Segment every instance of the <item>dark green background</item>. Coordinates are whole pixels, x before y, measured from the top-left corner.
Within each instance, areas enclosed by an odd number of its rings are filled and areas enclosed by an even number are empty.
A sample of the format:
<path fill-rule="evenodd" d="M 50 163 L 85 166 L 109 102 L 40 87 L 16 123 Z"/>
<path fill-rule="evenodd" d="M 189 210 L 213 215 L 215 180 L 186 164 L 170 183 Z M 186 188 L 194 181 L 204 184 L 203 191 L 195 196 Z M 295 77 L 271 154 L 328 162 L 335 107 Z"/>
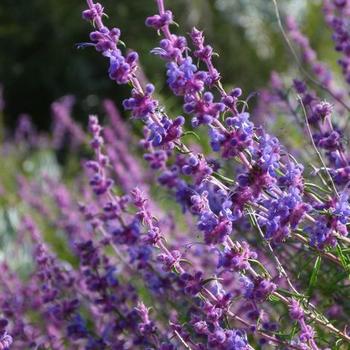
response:
<path fill-rule="evenodd" d="M 0 82 L 4 87 L 6 104 L 5 119 L 7 125 L 14 126 L 19 113 L 29 113 L 39 128 L 47 128 L 50 123 L 50 103 L 62 95 L 71 94 L 77 96 L 76 118 L 83 119 L 97 105 L 99 100 L 90 96 L 110 97 L 119 102 L 127 93 L 127 89 L 120 87 L 108 80 L 106 72 L 108 64 L 93 48 L 78 50 L 74 44 L 88 40 L 88 34 L 91 29 L 90 24 L 81 19 L 81 12 L 85 7 L 85 0 L 0 0 Z M 217 0 L 168 0 L 165 5 L 173 10 L 182 34 L 189 32 L 192 25 L 205 30 L 208 40 L 220 55 L 216 62 L 224 77 L 224 84 L 242 86 L 247 93 L 255 91 L 265 84 L 272 69 L 279 71 L 288 71 L 292 62 L 278 30 L 271 1 L 265 0 L 236 1 L 233 11 L 220 11 Z M 159 39 L 153 30 L 144 26 L 145 17 L 156 13 L 155 0 L 103 0 L 109 19 L 105 22 L 111 26 L 119 26 L 122 31 L 122 39 L 130 48 L 137 49 L 147 75 L 164 97 L 176 108 L 177 102 L 168 96 L 164 84 L 164 64 L 148 52 L 156 46 Z M 311 36 L 312 42 L 321 50 L 328 52 L 327 40 L 331 43 L 328 34 L 325 30 L 319 7 L 310 2 L 305 12 L 303 27 Z M 250 21 L 258 20 L 263 23 L 264 31 L 269 39 L 271 55 L 265 58 L 258 54 L 259 36 L 256 32 L 258 42 L 254 41 L 254 31 L 247 34 L 247 28 L 239 22 L 241 18 L 250 14 L 249 6 L 256 6 L 257 12 L 251 15 Z M 280 1 L 281 11 L 289 1 Z"/>

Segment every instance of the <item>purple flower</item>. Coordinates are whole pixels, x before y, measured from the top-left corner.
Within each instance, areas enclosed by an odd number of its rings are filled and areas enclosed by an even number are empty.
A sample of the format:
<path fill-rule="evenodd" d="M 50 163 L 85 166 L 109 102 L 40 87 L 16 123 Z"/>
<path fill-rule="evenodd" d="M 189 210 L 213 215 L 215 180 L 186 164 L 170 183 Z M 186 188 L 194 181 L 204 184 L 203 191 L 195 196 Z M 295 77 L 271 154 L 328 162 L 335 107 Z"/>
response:
<path fill-rule="evenodd" d="M 178 65 L 177 63 L 173 62 L 167 64 L 167 82 L 175 95 L 184 96 L 189 95 L 189 96 L 197 93 L 203 91 L 206 77 L 206 73 L 201 71 L 197 71 L 197 67 L 192 63 L 192 59 L 189 57 L 184 59 L 182 63 Z M 185 111 L 188 112 L 188 109 L 185 108 Z"/>
<path fill-rule="evenodd" d="M 215 244 L 224 242 L 226 238 L 232 231 L 232 222 L 223 217 L 218 217 L 210 211 L 204 211 L 200 216 L 198 223 L 198 229 L 204 232 L 204 236 L 206 244 Z"/>
<path fill-rule="evenodd" d="M 320 103 L 316 104 L 314 108 L 314 112 L 318 115 L 321 120 L 323 120 L 331 115 L 333 110 L 333 106 L 329 103 L 325 101 L 321 101 Z"/>
<path fill-rule="evenodd" d="M 207 178 L 211 175 L 212 171 L 211 167 L 208 164 L 205 159 L 202 155 L 191 155 L 191 156 L 184 159 L 184 163 L 181 168 L 183 173 L 188 176 L 192 176 L 194 179 L 196 185 L 200 184 L 201 183 Z"/>
<path fill-rule="evenodd" d="M 246 242 L 242 242 L 238 248 L 234 249 L 226 246 L 224 251 L 219 253 L 219 258 L 218 267 L 222 267 L 232 269 L 235 271 L 245 270 L 249 268 L 250 264 L 248 259 L 256 259 L 257 255 L 255 252 L 251 251 L 249 246 Z"/>
<path fill-rule="evenodd" d="M 90 266 L 94 268 L 97 268 L 100 263 L 100 257 L 97 248 L 96 248 L 91 240 L 83 242 L 79 243 L 76 244 L 76 245 L 81 261 L 82 266 Z"/>
<path fill-rule="evenodd" d="M 5 319 L 0 319 L 0 349 L 5 350 L 9 350 L 11 345 L 13 342 L 13 340 L 11 336 L 7 333 L 6 329 L 8 325 L 8 321 Z"/>
<path fill-rule="evenodd" d="M 251 298 L 253 294 L 254 286 L 254 284 L 252 280 L 246 276 L 242 275 L 239 280 L 241 287 L 241 293 L 247 298 Z"/>
<path fill-rule="evenodd" d="M 252 280 L 245 276 L 241 276 L 240 281 L 242 288 L 242 293 L 245 298 L 255 300 L 253 301 L 261 302 L 265 301 L 271 293 L 272 293 L 276 290 L 277 286 L 269 280 L 258 277 Z"/>
<path fill-rule="evenodd" d="M 104 14 L 104 10 L 103 6 L 99 3 L 95 3 L 97 4 L 93 4 L 93 6 L 87 10 L 84 10 L 82 14 L 83 19 L 87 20 L 94 21 L 98 18 L 102 17 Z"/>
<path fill-rule="evenodd" d="M 137 53 L 133 52 L 128 53 L 125 58 L 121 55 L 119 50 L 114 50 L 113 52 L 109 52 L 104 55 L 110 59 L 109 73 L 110 80 L 115 80 L 119 84 L 125 84 L 131 80 L 133 74 L 136 69 L 137 65 L 138 57 Z"/>
<path fill-rule="evenodd" d="M 35 146 L 36 142 L 37 134 L 35 128 L 29 115 L 25 114 L 21 114 L 23 115 L 20 115 L 19 121 L 15 131 L 15 139 L 17 144 L 21 144 L 21 143 L 25 142 L 30 146 Z M 1 105 L 0 107 L 0 112 L 1 110 Z M 1 95 L 0 93 L 0 97 L 1 99 Z"/>
<path fill-rule="evenodd" d="M 335 207 L 333 211 L 332 212 L 342 224 L 346 224 L 349 220 L 350 215 L 349 194 L 349 189 L 345 189 L 341 194 L 335 205 Z"/>
<path fill-rule="evenodd" d="M 303 217 L 311 208 L 307 203 L 302 202 L 302 199 L 298 190 L 291 188 L 290 192 L 285 193 L 276 199 L 271 199 L 263 201 L 263 204 L 268 210 L 265 217 L 260 216 L 259 221 L 262 227 L 265 227 L 265 236 L 268 240 L 272 238 L 275 241 L 282 241 L 290 235 L 291 230 L 295 229 Z"/>
<path fill-rule="evenodd" d="M 67 333 L 68 337 L 74 340 L 88 338 L 89 334 L 86 326 L 85 321 L 80 315 L 76 315 L 67 326 Z"/>
<path fill-rule="evenodd" d="M 228 350 L 248 350 L 250 347 L 248 343 L 247 336 L 245 332 L 240 330 L 226 330 L 226 339 L 225 346 L 224 348 Z"/>
<path fill-rule="evenodd" d="M 312 48 L 310 44 L 309 40 L 305 35 L 301 33 L 295 20 L 291 16 L 287 16 L 287 27 L 289 34 L 291 38 L 300 48 L 302 53 L 302 57 L 305 62 L 311 66 L 312 71 L 316 76 L 320 82 L 336 95 L 339 92 L 335 90 L 332 83 L 332 76 L 330 71 L 325 65 L 325 64 L 317 60 L 317 54 Z"/>
<path fill-rule="evenodd" d="M 147 18 L 145 23 L 147 26 L 152 27 L 158 30 L 160 30 L 162 27 L 167 26 L 173 22 L 173 15 L 171 11 L 168 10 L 163 13 L 164 14 L 159 15 L 155 15 Z"/>
<path fill-rule="evenodd" d="M 131 246 L 137 242 L 140 236 L 140 224 L 139 220 L 135 219 L 127 225 L 124 225 L 124 227 L 119 227 L 112 230 L 113 243 L 114 242 L 118 244 L 124 244 L 130 246 Z"/>
<path fill-rule="evenodd" d="M 225 133 L 221 130 L 216 128 L 211 128 L 209 132 L 209 137 L 210 135 L 212 149 L 215 151 L 221 151 L 223 158 L 229 158 L 237 156 L 239 153 L 248 150 L 252 150 L 253 140 L 253 130 L 254 132 L 253 124 L 249 120 L 249 113 L 242 113 L 235 116 L 226 118 L 226 124 L 229 128 L 229 131 Z"/>
<path fill-rule="evenodd" d="M 294 188 L 300 191 L 302 191 L 304 186 L 303 182 L 304 182 L 302 174 L 303 174 L 304 167 L 301 164 L 297 163 L 297 164 L 291 161 L 288 161 L 286 165 L 286 169 L 284 170 L 284 174 L 278 178 L 278 184 L 283 188 Z"/>
<path fill-rule="evenodd" d="M 140 322 L 138 327 L 141 334 L 149 336 L 151 334 L 156 332 L 156 328 L 153 322 L 150 320 L 149 315 L 149 309 L 141 302 L 140 301 L 135 309 L 140 317 L 142 322 Z"/>
<path fill-rule="evenodd" d="M 113 185 L 114 185 L 114 181 L 106 176 L 106 170 L 105 170 L 109 163 L 109 158 L 101 153 L 101 148 L 104 144 L 104 140 L 101 135 L 102 129 L 100 125 L 96 116 L 89 116 L 89 130 L 93 137 L 90 143 L 91 146 L 95 152 L 96 156 L 96 160 L 86 162 L 86 167 L 91 171 L 90 178 L 90 184 L 94 191 L 96 195 L 100 196 L 109 192 Z"/>
<path fill-rule="evenodd" d="M 254 285 L 255 283 L 253 295 L 254 293 L 254 299 L 258 301 L 263 301 L 267 299 L 267 297 L 275 291 L 277 287 L 274 283 L 266 279 L 263 279 L 259 277 L 255 279 L 254 283 Z"/>
<path fill-rule="evenodd" d="M 333 246 L 336 244 L 336 240 L 332 233 L 332 229 L 328 226 L 328 221 L 325 217 L 321 216 L 313 226 L 308 226 L 305 228 L 305 232 L 309 233 L 310 239 L 310 243 L 312 246 L 316 246 L 321 249 L 327 245 L 329 245 Z"/>
<path fill-rule="evenodd" d="M 173 142 L 178 140 L 182 134 L 182 127 L 186 120 L 181 116 L 177 117 L 174 121 L 170 120 L 165 114 L 160 121 L 160 123 L 151 121 L 148 125 L 149 134 L 146 141 L 150 141 L 154 147 L 158 147 L 163 145 L 167 145 L 169 149 L 172 149 L 174 146 Z"/>
<path fill-rule="evenodd" d="M 343 0 L 338 0 L 334 1 L 324 1 L 324 9 L 326 22 L 333 31 L 332 38 L 334 42 L 336 51 L 340 52 L 342 54 L 342 58 L 338 60 L 338 63 L 342 69 L 343 74 L 345 79 L 347 83 L 350 83 L 350 61 L 349 59 L 350 37 L 348 33 L 348 27 L 349 23 L 348 16 L 348 2 Z"/>
<path fill-rule="evenodd" d="M 211 303 L 207 301 L 205 301 L 202 307 L 204 313 L 205 313 L 207 320 L 211 323 L 217 323 L 220 319 L 222 317 L 223 311 L 221 308 L 217 308 L 216 306 Z"/>
<path fill-rule="evenodd" d="M 301 308 L 299 304 L 296 300 L 292 299 L 290 304 L 289 307 L 289 311 L 290 315 L 293 320 L 299 320 L 303 318 L 304 316 L 304 312 L 302 308 Z"/>
<path fill-rule="evenodd" d="M 181 252 L 177 250 L 174 250 L 168 253 L 162 253 L 157 256 L 157 260 L 161 263 L 162 263 L 164 271 L 170 271 L 175 267 L 177 266 L 181 257 Z"/>
<path fill-rule="evenodd" d="M 136 52 L 130 52 L 124 57 L 121 51 L 117 47 L 120 35 L 120 30 L 116 28 L 109 29 L 103 25 L 102 21 L 103 11 L 103 7 L 98 3 L 92 5 L 89 9 L 83 12 L 83 17 L 89 20 L 93 20 L 97 26 L 97 30 L 90 34 L 90 39 L 98 52 L 102 52 L 103 56 L 109 58 L 110 62 L 109 73 L 109 77 L 114 80 L 119 84 L 125 84 L 131 80 L 137 66 L 138 56 Z"/>
<path fill-rule="evenodd" d="M 191 295 L 194 296 L 198 294 L 201 290 L 203 286 L 204 282 L 203 277 L 203 273 L 200 271 L 196 271 L 193 275 L 188 273 L 183 273 L 180 275 L 180 279 L 181 283 L 183 286 L 185 294 Z"/>
<path fill-rule="evenodd" d="M 213 49 L 210 45 L 205 45 L 203 32 L 200 31 L 195 28 L 193 28 L 190 34 L 192 41 L 196 48 L 194 52 L 194 56 L 205 62 L 208 68 L 208 76 L 205 82 L 209 85 L 213 85 L 220 79 L 220 75 L 218 71 L 214 67 L 212 63 Z"/>
<path fill-rule="evenodd" d="M 195 331 L 199 334 L 208 334 L 209 330 L 208 328 L 208 324 L 204 321 L 199 321 L 195 323 L 194 326 Z"/>
<path fill-rule="evenodd" d="M 226 337 L 225 331 L 222 329 L 217 329 L 212 333 L 208 335 L 208 343 L 210 346 L 217 347 L 225 343 Z"/>
<path fill-rule="evenodd" d="M 141 245 L 137 246 L 130 246 L 128 249 L 129 254 L 130 258 L 130 263 L 134 263 L 137 262 L 137 267 L 138 269 L 142 269 L 146 267 L 149 262 L 151 261 L 152 253 L 153 253 L 152 248 L 148 245 Z"/>
<path fill-rule="evenodd" d="M 132 111 L 132 116 L 136 118 L 141 118 L 147 120 L 155 111 L 157 107 L 158 102 L 152 98 L 152 94 L 154 90 L 153 84 L 148 84 L 146 88 L 146 93 L 142 94 L 135 89 L 132 90 L 132 97 L 123 101 L 123 105 L 125 109 Z"/>
<path fill-rule="evenodd" d="M 214 102 L 214 97 L 211 92 L 205 92 L 201 99 L 198 98 L 193 95 L 189 95 L 185 98 L 184 111 L 189 114 L 190 113 L 194 115 L 191 122 L 193 127 L 196 127 L 202 124 L 212 124 L 214 120 L 219 118 L 220 114 L 225 110 L 225 105 L 220 102 Z"/>
<path fill-rule="evenodd" d="M 280 145 L 278 139 L 267 134 L 263 132 L 259 139 L 259 147 L 255 151 L 255 158 L 256 156 L 258 166 L 263 170 L 267 172 L 270 176 L 275 177 L 276 175 L 276 170 L 280 167 L 279 163 L 280 157 Z"/>
<path fill-rule="evenodd" d="M 329 151 L 334 151 L 340 149 L 341 149 L 341 144 L 340 142 L 341 136 L 339 132 L 335 130 L 333 130 L 329 132 L 325 132 L 321 134 L 314 133 L 313 137 L 316 145 L 319 147 Z"/>
<path fill-rule="evenodd" d="M 148 153 L 144 155 L 144 159 L 149 163 L 151 168 L 154 169 L 160 169 L 165 168 L 165 165 L 168 157 L 167 156 L 167 152 L 162 150 L 158 150 L 151 153 Z"/>
<path fill-rule="evenodd" d="M 337 185 L 346 185 L 350 180 L 350 166 L 346 166 L 344 167 L 340 167 L 336 169 L 332 169 L 330 170 L 332 177 Z"/>
<path fill-rule="evenodd" d="M 151 54 L 152 53 L 161 57 L 162 59 L 170 61 L 178 62 L 181 60 L 182 56 L 182 52 L 187 49 L 187 42 L 185 37 L 172 35 L 171 40 L 169 39 L 162 39 L 160 42 L 160 47 L 155 48 L 151 50 Z"/>

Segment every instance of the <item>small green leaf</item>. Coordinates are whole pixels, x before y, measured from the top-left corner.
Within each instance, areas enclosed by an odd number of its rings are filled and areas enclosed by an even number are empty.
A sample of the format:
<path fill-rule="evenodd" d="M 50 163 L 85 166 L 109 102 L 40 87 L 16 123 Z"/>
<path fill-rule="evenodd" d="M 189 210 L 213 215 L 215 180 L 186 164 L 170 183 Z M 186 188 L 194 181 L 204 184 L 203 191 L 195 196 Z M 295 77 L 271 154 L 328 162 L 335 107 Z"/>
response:
<path fill-rule="evenodd" d="M 309 297 L 310 298 L 317 282 L 319 270 L 320 270 L 321 262 L 322 259 L 319 255 L 316 259 L 311 275 L 308 288 L 307 294 Z"/>
<path fill-rule="evenodd" d="M 348 256 L 344 254 L 344 250 L 342 250 L 341 246 L 338 244 L 336 247 L 336 249 L 338 253 L 341 263 L 346 271 L 349 273 L 350 273 L 350 262 Z"/>
<path fill-rule="evenodd" d="M 298 324 L 296 321 L 293 325 L 290 336 L 290 340 L 292 340 L 296 334 L 298 330 Z"/>
<path fill-rule="evenodd" d="M 271 277 L 270 273 L 269 273 L 263 265 L 262 263 L 257 260 L 253 259 L 248 259 L 248 261 L 257 265 L 261 268 L 263 272 L 267 277 Z"/>
<path fill-rule="evenodd" d="M 305 185 L 306 188 L 314 188 L 320 191 L 328 194 L 330 193 L 332 193 L 323 188 L 313 183 L 310 183 L 306 182 Z"/>
<path fill-rule="evenodd" d="M 213 172 L 213 174 L 222 180 L 227 182 L 231 184 L 234 184 L 235 182 L 235 181 L 229 178 L 228 178 L 221 174 L 217 172 Z"/>
<path fill-rule="evenodd" d="M 201 140 L 198 134 L 197 134 L 193 131 L 186 131 L 181 137 L 181 138 L 188 135 L 192 135 L 196 137 L 199 142 Z"/>
<path fill-rule="evenodd" d="M 269 301 L 270 301 L 274 303 L 276 303 L 280 301 L 280 299 L 274 295 L 271 295 L 268 297 Z"/>
<path fill-rule="evenodd" d="M 183 259 L 183 258 L 178 261 L 181 263 L 185 263 L 191 266 L 193 266 L 192 262 L 190 260 L 186 259 Z"/>
<path fill-rule="evenodd" d="M 189 154 L 192 152 L 190 151 L 186 151 L 182 150 L 179 146 L 175 146 L 176 149 L 179 153 L 184 154 Z"/>
<path fill-rule="evenodd" d="M 278 291 L 287 295 L 292 296 L 295 298 L 300 299 L 306 298 L 306 296 L 298 293 L 292 292 L 286 289 L 282 288 L 278 288 Z"/>
<path fill-rule="evenodd" d="M 250 211 L 247 211 L 249 220 L 252 226 L 252 227 L 256 228 L 258 227 L 254 216 Z"/>
<path fill-rule="evenodd" d="M 126 48 L 126 46 L 125 42 L 121 41 L 123 40 L 118 40 L 118 44 L 119 44 L 124 47 Z"/>

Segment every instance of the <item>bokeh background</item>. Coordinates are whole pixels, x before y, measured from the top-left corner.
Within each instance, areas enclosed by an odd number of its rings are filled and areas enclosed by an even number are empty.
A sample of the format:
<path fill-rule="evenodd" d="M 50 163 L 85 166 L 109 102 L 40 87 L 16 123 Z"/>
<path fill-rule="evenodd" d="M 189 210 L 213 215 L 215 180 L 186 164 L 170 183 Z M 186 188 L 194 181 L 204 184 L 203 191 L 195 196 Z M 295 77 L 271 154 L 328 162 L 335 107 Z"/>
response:
<path fill-rule="evenodd" d="M 80 14 L 85 5 L 84 1 L 60 0 L 0 0 L 0 82 L 3 87 L 6 104 L 4 113 L 6 126 L 13 128 L 20 113 L 29 113 L 38 129 L 48 129 L 50 124 L 50 104 L 56 99 L 67 94 L 76 95 L 75 118 L 85 120 L 89 111 L 98 112 L 101 98 L 110 97 L 119 103 L 128 92 L 109 80 L 106 73 L 107 64 L 100 55 L 96 55 L 93 48 L 77 49 L 77 44 L 88 40 L 90 25 L 82 20 Z M 175 12 L 175 19 L 181 27 L 181 33 L 188 32 L 193 25 L 205 31 L 208 40 L 220 56 L 216 63 L 224 78 L 223 84 L 242 87 L 247 94 L 256 91 L 267 83 L 272 69 L 292 76 L 297 68 L 284 42 L 276 21 L 272 0 L 166 0 L 167 5 Z M 164 66 L 150 54 L 150 50 L 157 45 L 158 39 L 153 30 L 145 27 L 144 22 L 146 17 L 155 13 L 155 0 L 104 0 L 104 5 L 110 17 L 107 24 L 119 26 L 123 32 L 122 39 L 130 47 L 138 50 L 145 71 L 167 102 L 167 107 L 178 109 L 177 102 L 168 95 L 164 82 Z M 319 0 L 280 0 L 279 4 L 282 14 L 293 14 L 299 21 L 302 29 L 309 37 L 320 58 L 337 71 L 335 54 L 332 48 L 331 34 L 320 16 L 321 5 Z M 254 99 L 250 102 L 254 105 Z"/>

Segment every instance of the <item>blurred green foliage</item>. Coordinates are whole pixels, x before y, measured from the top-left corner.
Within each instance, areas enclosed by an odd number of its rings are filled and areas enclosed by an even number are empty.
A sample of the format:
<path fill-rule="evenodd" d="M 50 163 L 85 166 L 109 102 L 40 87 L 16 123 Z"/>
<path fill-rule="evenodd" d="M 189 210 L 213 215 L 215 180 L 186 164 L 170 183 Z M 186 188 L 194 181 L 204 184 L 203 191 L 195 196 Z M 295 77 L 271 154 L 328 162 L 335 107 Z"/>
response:
<path fill-rule="evenodd" d="M 80 14 L 85 6 L 85 1 L 58 0 L 1 0 L 0 5 L 0 83 L 4 84 L 6 105 L 6 124 L 13 126 L 19 113 L 29 113 L 40 128 L 48 128 L 50 121 L 50 103 L 62 95 L 74 94 L 79 102 L 75 114 L 78 118 L 83 118 L 99 104 L 99 98 L 110 97 L 120 102 L 127 93 L 127 89 L 116 86 L 106 77 L 107 63 L 89 47 L 80 52 L 74 44 L 87 41 L 90 26 L 82 20 Z M 268 81 L 270 70 L 287 71 L 291 64 L 290 57 L 276 25 L 272 2 L 267 0 L 244 0 L 239 1 L 219 0 L 168 0 L 165 5 L 173 10 L 182 34 L 189 32 L 193 25 L 205 30 L 208 42 L 212 44 L 221 57 L 216 62 L 224 78 L 223 82 L 229 86 L 237 85 L 242 87 L 247 93 L 256 91 Z M 157 86 L 162 96 L 168 99 L 168 106 L 174 106 L 177 113 L 179 109 L 177 100 L 168 95 L 164 83 L 164 66 L 148 52 L 157 45 L 158 39 L 154 31 L 144 26 L 145 17 L 156 13 L 155 0 L 104 0 L 103 3 L 109 16 L 108 24 L 120 27 L 123 31 L 122 40 L 126 42 L 128 47 L 135 49 L 139 52 L 142 64 L 147 75 Z M 319 7 L 318 1 L 309 1 L 304 11 L 305 27 L 314 44 L 327 56 L 332 54 L 325 42 L 330 41 L 328 35 L 324 36 L 324 26 Z M 290 5 L 296 4 L 298 0 L 285 0 L 280 2 L 281 10 L 287 11 Z"/>

